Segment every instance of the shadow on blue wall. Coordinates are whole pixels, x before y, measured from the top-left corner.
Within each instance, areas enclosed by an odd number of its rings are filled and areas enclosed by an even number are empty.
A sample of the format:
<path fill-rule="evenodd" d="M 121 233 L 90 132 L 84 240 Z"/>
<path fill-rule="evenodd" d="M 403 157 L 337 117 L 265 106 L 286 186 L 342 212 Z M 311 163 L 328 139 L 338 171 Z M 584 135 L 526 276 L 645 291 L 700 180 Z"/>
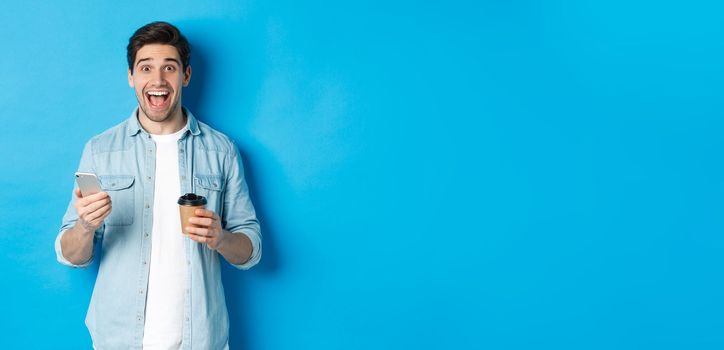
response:
<path fill-rule="evenodd" d="M 259 171 L 261 163 L 274 165 L 272 157 L 266 153 L 266 149 L 251 139 L 240 140 L 234 138 L 228 130 L 221 130 L 233 139 L 241 153 L 246 178 L 261 227 L 263 239 L 263 255 L 260 263 L 249 271 L 239 271 L 226 263 L 222 263 L 222 275 L 230 321 L 230 349 L 246 349 L 250 347 L 252 332 L 249 325 L 255 321 L 248 318 L 248 304 L 255 301 L 249 299 L 247 290 L 252 287 L 250 274 L 269 276 L 274 274 L 280 269 L 282 262 L 276 248 L 275 240 L 277 233 L 262 191 L 265 187 Z M 193 43 L 191 65 L 193 70 L 191 83 L 184 91 L 184 104 L 203 121 L 215 127 L 213 118 L 204 118 L 211 115 L 210 107 L 207 103 L 205 92 L 210 89 L 208 76 L 213 73 L 209 60 L 214 61 L 206 56 L 211 54 L 211 50 L 205 48 L 201 42 Z M 228 106 L 214 106 L 223 110 L 239 111 L 238 101 L 248 101 L 249 92 L 237 86 L 225 86 L 226 90 L 230 88 L 237 93 L 239 98 L 230 101 Z M 209 22 L 199 26 L 210 35 L 218 28 Z M 235 76 L 224 77 L 231 84 L 242 81 L 245 76 Z M 247 151 L 245 147 L 254 148 L 254 153 Z M 280 168 L 272 165 L 271 170 L 276 171 Z M 233 116 L 221 116 L 228 119 Z M 241 118 L 249 117 L 241 114 Z M 276 181 L 275 186 L 280 184 Z"/>
<path fill-rule="evenodd" d="M 276 249 L 275 240 L 277 236 L 273 223 L 268 214 L 268 207 L 263 199 L 263 194 L 258 190 L 262 188 L 256 178 L 253 164 L 257 164 L 253 158 L 242 153 L 246 177 L 250 187 L 251 196 L 257 212 L 257 216 L 261 224 L 263 239 L 263 255 L 260 263 L 248 272 L 239 271 L 228 264 L 222 264 L 222 275 L 230 320 L 230 348 L 235 349 L 245 349 L 249 348 L 248 344 L 251 333 L 247 324 L 255 321 L 248 318 L 247 303 L 253 303 L 255 300 L 250 300 L 245 291 L 254 285 L 249 283 L 248 273 L 264 275 L 268 277 L 275 274 L 281 267 L 281 261 Z"/>

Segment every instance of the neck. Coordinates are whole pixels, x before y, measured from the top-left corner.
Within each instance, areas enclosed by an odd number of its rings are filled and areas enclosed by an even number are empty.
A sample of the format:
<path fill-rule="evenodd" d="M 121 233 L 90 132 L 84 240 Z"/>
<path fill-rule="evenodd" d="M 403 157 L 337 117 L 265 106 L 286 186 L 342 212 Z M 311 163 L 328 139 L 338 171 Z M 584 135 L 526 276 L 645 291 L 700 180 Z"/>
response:
<path fill-rule="evenodd" d="M 187 117 L 180 106 L 168 117 L 161 121 L 153 121 L 145 114 L 141 108 L 138 109 L 137 117 L 139 122 L 143 128 L 145 130 L 149 133 L 155 135 L 163 135 L 172 134 L 182 129 L 187 124 Z"/>

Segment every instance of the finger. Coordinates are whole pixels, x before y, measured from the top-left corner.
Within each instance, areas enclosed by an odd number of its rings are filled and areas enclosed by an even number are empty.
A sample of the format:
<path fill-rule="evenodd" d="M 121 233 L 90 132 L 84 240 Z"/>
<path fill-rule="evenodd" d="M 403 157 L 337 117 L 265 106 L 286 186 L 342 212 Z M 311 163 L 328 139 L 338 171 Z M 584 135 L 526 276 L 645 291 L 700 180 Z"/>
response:
<path fill-rule="evenodd" d="M 97 219 L 103 220 L 110 213 L 112 209 L 112 206 L 109 202 L 108 204 L 101 207 L 94 211 L 87 214 L 86 216 L 86 220 L 88 221 L 99 220 Z"/>
<path fill-rule="evenodd" d="M 82 198 L 82 196 L 79 188 L 75 188 L 74 191 L 74 195 L 76 199 L 78 199 Z"/>
<path fill-rule="evenodd" d="M 112 206 L 108 206 L 108 209 L 102 212 L 100 216 L 99 217 L 94 220 L 96 220 L 98 225 L 100 226 L 105 219 L 112 213 Z"/>
<path fill-rule="evenodd" d="M 108 193 L 103 191 L 87 196 L 88 197 L 83 197 L 91 201 L 97 201 L 109 197 Z"/>
<path fill-rule="evenodd" d="M 109 202 L 108 204 L 98 207 L 99 208 L 84 207 L 79 210 L 78 216 L 82 219 L 88 222 L 95 219 L 101 215 L 105 211 L 106 211 L 105 207 L 110 207 L 111 205 Z"/>
<path fill-rule="evenodd" d="M 206 217 L 210 218 L 215 219 L 217 218 L 216 214 L 212 211 L 204 209 L 196 209 L 195 211 L 195 215 L 201 217 Z"/>
<path fill-rule="evenodd" d="M 96 201 L 90 203 L 85 206 L 85 212 L 87 213 L 91 213 L 95 211 L 104 206 L 112 204 L 111 203 L 110 198 L 107 198 Z"/>
<path fill-rule="evenodd" d="M 200 236 L 211 237 L 212 235 L 212 231 L 208 229 L 203 227 L 187 226 L 186 228 L 186 232 Z"/>
<path fill-rule="evenodd" d="M 213 236 L 212 231 L 206 228 L 200 227 L 187 226 L 186 228 L 186 232 L 197 235 L 202 236 L 209 237 Z"/>
<path fill-rule="evenodd" d="M 105 192 L 100 192 L 95 194 L 84 197 L 79 198 L 77 202 L 80 207 L 85 207 L 97 201 L 105 199 L 111 200 L 110 199 L 109 195 Z"/>
<path fill-rule="evenodd" d="M 189 218 L 189 223 L 197 225 L 204 226 L 208 227 L 212 225 L 214 221 L 212 218 L 202 217 L 204 218 L 198 217 L 193 217 Z"/>
<path fill-rule="evenodd" d="M 202 236 L 192 234 L 188 234 L 187 236 L 194 241 L 201 243 L 207 243 L 209 240 L 209 238 Z"/>

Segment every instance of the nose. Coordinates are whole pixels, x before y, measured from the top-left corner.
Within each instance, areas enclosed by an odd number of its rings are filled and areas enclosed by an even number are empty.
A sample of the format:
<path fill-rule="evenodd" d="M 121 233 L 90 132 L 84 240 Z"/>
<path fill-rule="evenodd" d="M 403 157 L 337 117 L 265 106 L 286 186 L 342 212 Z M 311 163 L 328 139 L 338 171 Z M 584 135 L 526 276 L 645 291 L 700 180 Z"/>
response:
<path fill-rule="evenodd" d="M 160 86 L 165 85 L 164 73 L 160 70 L 158 70 L 153 73 L 153 75 L 151 79 L 151 83 L 154 85 Z"/>

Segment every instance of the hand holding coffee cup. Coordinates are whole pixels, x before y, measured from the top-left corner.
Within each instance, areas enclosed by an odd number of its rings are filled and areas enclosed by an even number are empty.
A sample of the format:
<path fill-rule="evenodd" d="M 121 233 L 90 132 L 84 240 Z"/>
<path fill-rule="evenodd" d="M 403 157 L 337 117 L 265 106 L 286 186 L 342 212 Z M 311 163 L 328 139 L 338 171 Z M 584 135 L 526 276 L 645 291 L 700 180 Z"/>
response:
<path fill-rule="evenodd" d="M 207 244 L 208 248 L 216 250 L 219 246 L 221 241 L 225 233 L 221 226 L 221 221 L 218 215 L 213 211 L 204 209 L 206 202 L 205 198 L 191 193 L 181 197 L 178 202 L 181 209 L 182 227 L 183 233 L 187 234 L 189 238 L 197 242 Z"/>

